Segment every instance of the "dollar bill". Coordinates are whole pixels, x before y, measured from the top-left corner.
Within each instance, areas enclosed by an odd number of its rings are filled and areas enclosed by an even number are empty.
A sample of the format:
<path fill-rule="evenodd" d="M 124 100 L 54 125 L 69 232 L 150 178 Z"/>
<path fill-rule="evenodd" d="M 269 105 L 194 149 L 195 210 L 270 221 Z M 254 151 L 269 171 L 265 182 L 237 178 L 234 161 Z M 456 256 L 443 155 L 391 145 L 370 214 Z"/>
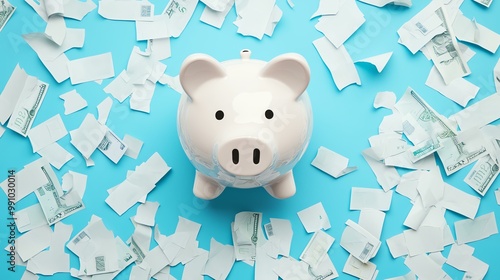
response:
<path fill-rule="evenodd" d="M 97 148 L 107 156 L 111 160 L 116 164 L 122 157 L 125 153 L 128 147 L 115 133 L 108 129 L 103 139 Z"/>
<path fill-rule="evenodd" d="M 425 47 L 430 50 L 429 54 L 434 64 L 441 75 L 444 81 L 447 85 L 452 81 L 457 78 L 463 77 L 470 74 L 470 70 L 465 60 L 463 59 L 461 50 L 459 49 L 457 41 L 452 29 L 452 24 L 447 17 L 445 9 L 441 6 L 435 10 L 436 15 L 441 19 L 442 25 L 445 30 L 444 32 L 435 36 L 427 43 Z"/>
<path fill-rule="evenodd" d="M 145 254 L 131 236 L 130 241 L 130 245 L 129 247 L 135 256 L 135 261 L 137 265 L 141 264 L 145 257 Z"/>
<path fill-rule="evenodd" d="M 0 0 L 0 32 L 1 32 L 3 28 L 11 17 L 14 12 L 16 9 L 17 8 L 13 6 L 6 0 Z"/>
<path fill-rule="evenodd" d="M 482 196 L 484 196 L 497 177 L 499 173 L 499 167 L 497 163 L 489 156 L 485 156 L 480 158 L 464 179 L 464 182 L 468 184 L 468 185 Z"/>
<path fill-rule="evenodd" d="M 492 0 L 473 0 L 476 2 L 488 8 L 489 8 L 492 2 Z"/>
<path fill-rule="evenodd" d="M 264 242 L 265 242 L 261 225 L 262 221 L 262 213 L 252 212 L 241 212 L 235 215 L 235 219 L 233 225 L 233 241 L 235 252 L 236 259 L 239 260 L 251 261 L 255 260 L 256 251 L 256 247 Z"/>
<path fill-rule="evenodd" d="M 49 85 L 32 76 L 28 76 L 22 92 L 16 104 L 7 126 L 10 129 L 26 137 L 30 129 L 47 92 Z"/>
<path fill-rule="evenodd" d="M 315 232 L 311 239 L 302 253 L 300 259 L 305 262 L 311 267 L 316 267 L 320 264 L 335 240 L 334 238 L 323 231 L 319 230 L 320 231 Z"/>
<path fill-rule="evenodd" d="M 489 153 L 485 146 L 482 138 L 478 129 L 470 129 L 472 130 L 462 131 L 456 136 L 451 137 L 442 141 L 443 148 L 437 151 L 439 157 L 443 165 L 447 175 L 451 175 Z"/>
<path fill-rule="evenodd" d="M 41 166 L 41 168 L 47 179 L 47 183 L 36 190 L 35 193 L 49 226 L 79 211 L 84 209 L 83 203 L 77 192 L 70 191 L 64 194 L 63 195 L 62 189 L 50 166 Z"/>
<path fill-rule="evenodd" d="M 414 163 L 423 158 L 443 148 L 442 141 L 444 139 L 456 136 L 456 131 L 446 119 L 440 115 L 419 96 L 412 88 L 408 88 L 402 98 L 397 102 L 395 106 L 402 115 L 410 115 L 414 121 L 411 129 L 408 128 L 404 129 L 405 133 L 411 132 L 416 130 L 415 125 L 423 129 L 428 135 L 428 139 L 420 143 L 416 143 L 414 147 L 408 150 L 411 159 Z M 410 126 L 409 122 L 406 126 Z"/>

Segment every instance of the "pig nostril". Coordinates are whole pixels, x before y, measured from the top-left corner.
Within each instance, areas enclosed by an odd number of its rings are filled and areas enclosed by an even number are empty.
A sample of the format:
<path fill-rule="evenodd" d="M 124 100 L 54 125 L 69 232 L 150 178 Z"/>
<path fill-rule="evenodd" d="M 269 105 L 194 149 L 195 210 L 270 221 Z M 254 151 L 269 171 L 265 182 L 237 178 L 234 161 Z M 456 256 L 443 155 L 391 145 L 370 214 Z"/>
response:
<path fill-rule="evenodd" d="M 253 160 L 254 164 L 258 164 L 260 161 L 260 150 L 258 149 L 254 149 L 253 154 Z"/>
<path fill-rule="evenodd" d="M 234 164 L 238 164 L 239 160 L 239 151 L 237 149 L 233 149 L 232 152 L 232 160 Z"/>

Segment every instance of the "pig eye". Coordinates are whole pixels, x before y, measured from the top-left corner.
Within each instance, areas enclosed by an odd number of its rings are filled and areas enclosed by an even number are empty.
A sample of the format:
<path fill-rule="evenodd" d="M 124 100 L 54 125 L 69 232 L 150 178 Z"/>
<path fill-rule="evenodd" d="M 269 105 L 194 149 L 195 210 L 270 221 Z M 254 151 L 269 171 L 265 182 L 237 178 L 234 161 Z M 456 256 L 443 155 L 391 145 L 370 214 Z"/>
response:
<path fill-rule="evenodd" d="M 218 120 L 222 120 L 224 116 L 224 112 L 222 110 L 218 110 L 215 114 L 215 118 Z"/>
<path fill-rule="evenodd" d="M 273 111 L 269 109 L 265 111 L 265 117 L 268 119 L 272 119 L 274 115 Z"/>

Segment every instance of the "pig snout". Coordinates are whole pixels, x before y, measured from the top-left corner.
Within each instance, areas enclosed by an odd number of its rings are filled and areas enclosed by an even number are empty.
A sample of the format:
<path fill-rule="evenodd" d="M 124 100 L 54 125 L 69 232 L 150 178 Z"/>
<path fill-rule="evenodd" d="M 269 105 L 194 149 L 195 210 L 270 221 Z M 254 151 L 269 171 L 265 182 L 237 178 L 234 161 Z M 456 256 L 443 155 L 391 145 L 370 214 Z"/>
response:
<path fill-rule="evenodd" d="M 237 176 L 252 176 L 257 175 L 263 172 L 271 165 L 273 158 L 273 152 L 270 145 L 258 139 L 248 138 L 239 138 L 237 139 L 233 139 L 220 144 L 217 156 L 220 166 L 225 170 L 230 173 Z"/>

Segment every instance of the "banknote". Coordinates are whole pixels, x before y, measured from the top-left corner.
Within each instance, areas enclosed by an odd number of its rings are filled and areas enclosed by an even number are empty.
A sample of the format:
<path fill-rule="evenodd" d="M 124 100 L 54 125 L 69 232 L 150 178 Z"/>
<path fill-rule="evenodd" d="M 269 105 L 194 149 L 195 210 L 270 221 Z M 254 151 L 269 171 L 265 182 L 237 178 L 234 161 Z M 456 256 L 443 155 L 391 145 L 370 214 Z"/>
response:
<path fill-rule="evenodd" d="M 442 141 L 444 139 L 456 136 L 456 131 L 451 125 L 447 119 L 440 115 L 417 94 L 412 88 L 408 88 L 402 98 L 397 102 L 395 106 L 402 115 L 410 115 L 414 121 L 413 123 L 407 122 L 404 129 L 405 133 L 411 133 L 417 129 L 415 126 L 424 130 L 428 135 L 428 139 L 420 143 L 416 143 L 414 147 L 408 150 L 409 151 L 412 162 L 416 162 L 436 151 L 443 149 Z"/>
<path fill-rule="evenodd" d="M 6 0 L 0 0 L 0 5 L 1 3 L 0 10 L 0 33 L 6 24 L 8 20 L 9 20 L 16 9 L 17 8 L 13 6 Z"/>
<path fill-rule="evenodd" d="M 79 211 L 84 209 L 83 203 L 77 192 L 69 191 L 63 194 L 62 189 L 50 166 L 41 166 L 41 168 L 47 179 L 47 183 L 36 190 L 35 193 L 49 226 Z"/>
<path fill-rule="evenodd" d="M 476 2 L 484 6 L 489 8 L 492 2 L 492 0 L 473 0 Z"/>
<path fill-rule="evenodd" d="M 125 153 L 127 149 L 127 145 L 114 133 L 108 129 L 103 139 L 97 148 L 116 164 L 122 157 Z"/>
<path fill-rule="evenodd" d="M 241 212 L 236 214 L 233 226 L 233 242 L 235 250 L 235 255 L 237 260 L 242 260 L 251 261 L 255 260 L 256 250 L 256 246 L 261 243 L 265 241 L 264 238 L 261 224 L 262 222 L 262 213 L 252 212 Z"/>
<path fill-rule="evenodd" d="M 10 129 L 26 137 L 30 129 L 47 92 L 49 85 L 32 76 L 28 76 L 24 87 L 16 104 L 7 126 Z"/>
<path fill-rule="evenodd" d="M 480 158 L 464 179 L 464 182 L 468 184 L 472 188 L 481 195 L 484 196 L 497 177 L 499 173 L 499 167 L 497 163 L 489 156 L 485 156 Z"/>
<path fill-rule="evenodd" d="M 466 131 L 462 131 L 457 135 L 441 141 L 443 148 L 437 151 L 439 157 L 444 167 L 446 174 L 450 175 L 481 158 L 489 153 L 484 144 L 484 139 L 480 137 L 480 133 L 478 129 L 471 129 Z"/>
<path fill-rule="evenodd" d="M 463 77 L 470 74 L 470 70 L 465 60 L 463 59 L 461 50 L 459 49 L 457 41 L 452 29 L 452 24 L 447 17 L 445 9 L 441 5 L 435 12 L 437 16 L 441 19 L 442 25 L 445 30 L 444 32 L 435 36 L 427 43 L 425 47 L 428 48 L 431 59 L 447 85 L 452 81 L 457 78 Z"/>
<path fill-rule="evenodd" d="M 130 247 L 129 245 L 130 250 L 134 253 L 135 257 L 135 260 L 136 264 L 141 264 L 145 257 L 145 253 L 142 250 L 134 240 L 133 238 L 130 238 Z"/>
<path fill-rule="evenodd" d="M 328 251 L 332 245 L 335 239 L 331 236 L 324 232 L 325 231 L 320 230 L 320 231 L 315 232 L 311 239 L 302 253 L 300 259 L 305 262 L 311 267 L 317 267 L 326 255 Z"/>

